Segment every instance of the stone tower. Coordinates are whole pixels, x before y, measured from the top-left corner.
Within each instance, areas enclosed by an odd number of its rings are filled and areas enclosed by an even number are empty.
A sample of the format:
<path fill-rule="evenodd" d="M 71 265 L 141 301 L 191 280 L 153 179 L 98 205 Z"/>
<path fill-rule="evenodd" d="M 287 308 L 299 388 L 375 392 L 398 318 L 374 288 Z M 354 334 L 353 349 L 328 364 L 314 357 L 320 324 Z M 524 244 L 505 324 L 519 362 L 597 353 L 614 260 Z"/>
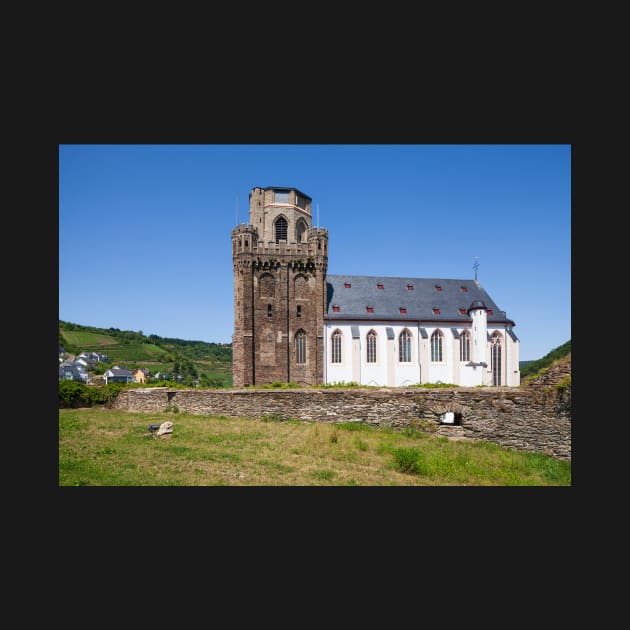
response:
<path fill-rule="evenodd" d="M 255 187 L 249 195 L 249 223 L 240 225 L 232 230 L 232 246 L 234 277 L 234 333 L 232 338 L 234 387 L 290 381 L 308 385 L 323 383 L 323 319 L 326 307 L 326 284 L 328 233 L 326 229 L 312 227 L 311 198 L 294 188 L 278 187 Z"/>

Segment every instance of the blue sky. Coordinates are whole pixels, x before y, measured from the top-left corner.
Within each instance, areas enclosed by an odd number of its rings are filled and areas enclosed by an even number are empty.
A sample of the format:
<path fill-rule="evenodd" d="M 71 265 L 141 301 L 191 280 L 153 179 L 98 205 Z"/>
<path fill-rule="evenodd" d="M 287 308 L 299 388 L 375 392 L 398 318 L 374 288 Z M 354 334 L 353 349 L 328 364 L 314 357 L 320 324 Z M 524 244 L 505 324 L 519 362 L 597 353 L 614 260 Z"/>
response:
<path fill-rule="evenodd" d="M 339 274 L 467 279 L 474 278 L 473 263 L 478 257 L 478 280 L 500 308 L 516 323 L 514 330 L 521 342 L 520 360 L 536 360 L 571 338 L 571 146 L 566 144 L 324 145 L 168 145 L 59 145 L 59 319 L 85 325 L 135 331 L 182 339 L 229 343 L 233 330 L 233 282 L 230 233 L 234 225 L 248 221 L 248 197 L 252 187 L 283 186 L 297 188 L 312 197 L 314 225 L 319 205 L 319 225 L 329 230 L 328 273 Z"/>

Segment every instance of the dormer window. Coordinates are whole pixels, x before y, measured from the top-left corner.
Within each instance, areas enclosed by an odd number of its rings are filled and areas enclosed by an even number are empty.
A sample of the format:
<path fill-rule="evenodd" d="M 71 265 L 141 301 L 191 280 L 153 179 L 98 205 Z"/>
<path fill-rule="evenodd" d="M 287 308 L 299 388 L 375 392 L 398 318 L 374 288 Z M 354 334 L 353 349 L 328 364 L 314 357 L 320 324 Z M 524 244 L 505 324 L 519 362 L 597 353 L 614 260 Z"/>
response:
<path fill-rule="evenodd" d="M 339 312 L 340 311 L 340 307 L 337 305 L 333 305 L 332 309 L 334 313 L 335 312 Z"/>
<path fill-rule="evenodd" d="M 407 309 L 403 307 L 400 307 L 399 310 L 401 314 L 405 314 L 407 313 Z"/>
<path fill-rule="evenodd" d="M 439 315 L 440 313 L 440 309 L 438 308 L 433 308 L 432 311 L 433 309 L 433 314 L 435 315 Z"/>
<path fill-rule="evenodd" d="M 345 282 L 344 285 L 345 288 L 351 288 L 351 283 L 347 282 Z"/>
<path fill-rule="evenodd" d="M 464 286 L 462 286 L 461 285 L 460 290 L 462 293 L 466 293 L 468 290 L 468 288 Z"/>
<path fill-rule="evenodd" d="M 414 290 L 414 286 L 411 284 L 407 284 L 407 290 L 410 291 Z"/>
<path fill-rule="evenodd" d="M 371 306 L 366 306 L 366 311 L 369 313 L 373 313 L 373 307 Z"/>
<path fill-rule="evenodd" d="M 377 288 L 380 289 L 384 289 L 384 287 L 382 283 L 377 283 Z"/>
<path fill-rule="evenodd" d="M 491 309 L 487 309 L 487 315 L 493 315 L 493 310 Z"/>
<path fill-rule="evenodd" d="M 442 291 L 442 287 L 439 285 L 435 285 L 435 290 L 439 292 L 440 291 Z"/>
<path fill-rule="evenodd" d="M 459 311 L 461 315 L 466 315 L 467 313 L 466 309 L 462 308 L 460 308 Z"/>

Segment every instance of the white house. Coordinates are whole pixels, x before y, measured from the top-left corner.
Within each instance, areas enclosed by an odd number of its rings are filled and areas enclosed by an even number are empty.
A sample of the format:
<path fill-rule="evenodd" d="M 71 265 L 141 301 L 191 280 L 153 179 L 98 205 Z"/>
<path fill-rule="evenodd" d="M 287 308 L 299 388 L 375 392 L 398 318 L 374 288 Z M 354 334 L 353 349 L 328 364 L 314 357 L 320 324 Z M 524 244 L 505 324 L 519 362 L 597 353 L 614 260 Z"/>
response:
<path fill-rule="evenodd" d="M 324 320 L 324 383 L 355 382 L 360 384 L 382 386 L 401 386 L 424 383 L 450 383 L 462 386 L 495 385 L 519 386 L 520 382 L 519 359 L 519 341 L 513 331 L 514 322 L 500 309 L 476 280 L 327 275 L 327 310 Z"/>
<path fill-rule="evenodd" d="M 133 381 L 134 379 L 131 371 L 126 368 L 117 366 L 113 366 L 104 373 L 104 379 L 106 384 L 117 382 L 128 383 Z"/>

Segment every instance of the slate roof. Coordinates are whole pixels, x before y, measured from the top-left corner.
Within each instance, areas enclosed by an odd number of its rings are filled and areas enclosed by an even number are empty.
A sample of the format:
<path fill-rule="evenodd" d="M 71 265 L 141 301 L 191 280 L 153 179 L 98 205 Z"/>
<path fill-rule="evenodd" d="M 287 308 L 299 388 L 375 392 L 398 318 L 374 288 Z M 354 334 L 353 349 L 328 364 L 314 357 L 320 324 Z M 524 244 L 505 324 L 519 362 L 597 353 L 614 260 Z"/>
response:
<path fill-rule="evenodd" d="M 327 275 L 327 320 L 343 320 L 347 319 L 370 320 L 384 320 L 438 322 L 471 322 L 468 310 L 474 302 L 481 301 L 492 313 L 487 316 L 488 323 L 495 324 L 506 323 L 513 326 L 514 322 L 502 311 L 477 281 L 457 279 L 340 275 Z M 367 312 L 367 307 L 372 307 L 372 312 Z M 406 313 L 401 313 L 400 308 L 406 309 Z M 350 288 L 345 288 L 346 283 L 350 283 Z M 408 290 L 408 285 L 412 286 L 414 290 Z M 434 309 L 439 309 L 439 313 L 434 313 Z"/>
<path fill-rule="evenodd" d="M 110 373 L 114 376 L 127 376 L 131 377 L 132 375 L 131 371 L 126 368 L 122 368 L 118 366 L 115 366 L 111 368 L 105 373 Z"/>
<path fill-rule="evenodd" d="M 86 369 L 84 365 L 76 361 L 71 360 L 67 359 L 60 364 L 60 367 L 66 368 L 65 367 L 73 368 L 81 372 L 82 373 L 86 373 Z"/>

